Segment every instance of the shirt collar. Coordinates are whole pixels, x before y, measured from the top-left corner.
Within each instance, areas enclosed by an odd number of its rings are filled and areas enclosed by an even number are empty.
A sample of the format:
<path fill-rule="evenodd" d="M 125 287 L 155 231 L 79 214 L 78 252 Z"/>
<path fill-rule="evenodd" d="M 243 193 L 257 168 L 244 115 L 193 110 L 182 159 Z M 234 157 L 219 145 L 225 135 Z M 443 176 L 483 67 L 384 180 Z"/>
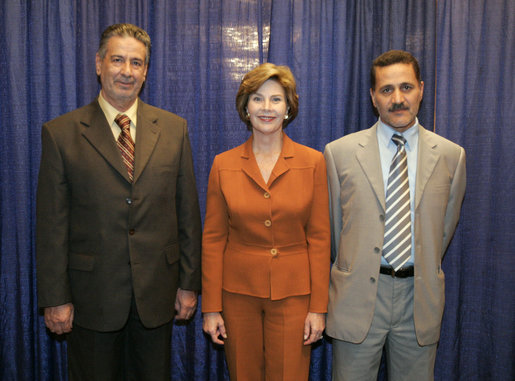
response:
<path fill-rule="evenodd" d="M 137 118 L 138 98 L 134 103 L 129 109 L 124 112 L 119 111 L 114 107 L 103 97 L 102 92 L 100 92 L 98 99 L 99 104 L 101 108 L 105 115 L 109 125 L 112 125 L 117 115 L 120 113 L 127 115 L 130 119 L 132 124 L 136 127 Z"/>
<path fill-rule="evenodd" d="M 416 145 L 418 140 L 419 130 L 419 122 L 417 117 L 415 120 L 415 124 L 407 130 L 402 133 L 400 133 L 391 127 L 387 125 L 379 118 L 378 123 L 377 134 L 379 141 L 379 143 L 386 147 L 390 145 L 395 146 L 395 144 L 391 139 L 394 134 L 402 135 L 406 140 L 406 149 L 410 150 L 417 146 Z"/>

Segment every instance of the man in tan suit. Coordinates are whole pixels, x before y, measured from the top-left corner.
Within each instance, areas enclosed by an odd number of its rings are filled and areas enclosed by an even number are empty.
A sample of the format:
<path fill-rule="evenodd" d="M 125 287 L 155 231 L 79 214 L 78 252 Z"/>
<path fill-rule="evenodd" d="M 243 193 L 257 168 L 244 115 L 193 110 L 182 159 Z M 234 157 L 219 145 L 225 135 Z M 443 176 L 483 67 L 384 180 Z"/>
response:
<path fill-rule="evenodd" d="M 331 203 L 332 261 L 329 307 L 326 332 L 333 338 L 333 380 L 376 380 L 382 352 L 385 347 L 389 380 L 432 380 L 437 346 L 444 305 L 444 274 L 441 267 L 442 259 L 457 225 L 466 182 L 465 153 L 461 147 L 423 128 L 416 117 L 423 94 L 424 84 L 420 79 L 419 64 L 412 55 L 403 51 L 389 51 L 378 57 L 372 65 L 370 94 L 379 114 L 379 121 L 371 128 L 341 138 L 328 144 L 325 150 Z"/>
<path fill-rule="evenodd" d="M 115 24 L 104 30 L 96 57 L 96 71 L 102 86 L 99 96 L 92 103 L 44 124 L 42 134 L 42 152 L 37 199 L 37 273 L 39 306 L 44 309 L 45 324 L 55 334 L 68 334 L 68 364 L 70 380 L 170 380 L 170 342 L 173 317 L 187 320 L 195 311 L 200 281 L 200 249 L 201 237 L 200 216 L 186 121 L 175 115 L 144 103 L 137 97 L 146 78 L 150 54 L 150 38 L 145 31 L 131 24 Z"/>

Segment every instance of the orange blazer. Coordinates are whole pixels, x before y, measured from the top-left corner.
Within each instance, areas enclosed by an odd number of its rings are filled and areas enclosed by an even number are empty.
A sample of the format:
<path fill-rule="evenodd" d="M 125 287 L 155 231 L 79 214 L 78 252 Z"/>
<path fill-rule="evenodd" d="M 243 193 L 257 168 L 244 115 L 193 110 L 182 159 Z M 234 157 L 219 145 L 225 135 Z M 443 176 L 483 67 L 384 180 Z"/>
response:
<path fill-rule="evenodd" d="M 311 295 L 309 312 L 323 313 L 327 311 L 330 262 L 330 227 L 327 183 L 325 159 L 321 153 L 310 148 L 296 143 L 283 134 L 283 147 L 267 185 L 264 181 L 252 151 L 252 137 L 242 145 L 216 156 L 213 163 L 209 179 L 203 241 L 202 268 L 202 312 L 222 312 L 222 289 L 231 292 L 276 300 L 295 295 Z"/>

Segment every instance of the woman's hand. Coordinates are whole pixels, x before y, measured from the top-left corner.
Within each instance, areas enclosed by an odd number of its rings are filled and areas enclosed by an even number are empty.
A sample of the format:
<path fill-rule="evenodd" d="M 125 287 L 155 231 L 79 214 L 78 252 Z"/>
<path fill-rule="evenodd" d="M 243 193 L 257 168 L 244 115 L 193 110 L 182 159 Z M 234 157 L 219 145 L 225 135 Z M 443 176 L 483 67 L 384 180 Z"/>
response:
<path fill-rule="evenodd" d="M 316 342 L 322 338 L 322 334 L 325 328 L 325 313 L 315 313 L 309 312 L 305 320 L 304 331 L 304 345 L 309 345 Z"/>
<path fill-rule="evenodd" d="M 210 335 L 212 340 L 216 344 L 224 345 L 224 341 L 219 338 L 227 339 L 227 336 L 223 318 L 222 319 L 221 313 L 217 312 L 213 312 L 209 313 L 203 313 L 203 331 Z"/>

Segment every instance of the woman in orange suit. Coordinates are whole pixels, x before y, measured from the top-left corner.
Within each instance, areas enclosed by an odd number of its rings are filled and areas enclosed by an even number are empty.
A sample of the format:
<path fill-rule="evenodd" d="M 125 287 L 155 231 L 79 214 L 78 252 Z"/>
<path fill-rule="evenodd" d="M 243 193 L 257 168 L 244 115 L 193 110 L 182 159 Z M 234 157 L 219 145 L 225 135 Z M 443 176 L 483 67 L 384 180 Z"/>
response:
<path fill-rule="evenodd" d="M 320 339 L 324 329 L 328 295 L 330 256 L 330 233 L 328 195 L 325 162 L 322 153 L 292 141 L 283 130 L 298 114 L 298 98 L 295 80 L 288 67 L 266 63 L 245 74 L 237 94 L 236 103 L 239 116 L 253 134 L 244 144 L 216 156 L 210 172 L 203 240 L 202 277 L 203 296 L 202 300 L 203 328 L 216 344 L 224 344 L 231 381 L 270 380 L 292 381 L 307 380 L 309 375 L 310 345 Z"/>

